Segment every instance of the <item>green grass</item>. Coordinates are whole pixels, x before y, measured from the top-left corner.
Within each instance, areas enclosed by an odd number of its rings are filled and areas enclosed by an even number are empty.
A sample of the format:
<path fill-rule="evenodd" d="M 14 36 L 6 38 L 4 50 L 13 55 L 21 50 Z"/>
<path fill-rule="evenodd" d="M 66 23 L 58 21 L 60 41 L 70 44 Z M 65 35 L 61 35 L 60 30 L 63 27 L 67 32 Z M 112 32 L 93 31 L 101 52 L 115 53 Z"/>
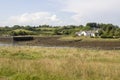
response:
<path fill-rule="evenodd" d="M 11 46 L 7 47 L 0 47 L 0 80 L 119 80 L 120 78 L 120 50 L 94 50 L 88 49 L 90 50 L 85 49 L 75 48 L 54 48 L 36 47 L 14 47 Z"/>

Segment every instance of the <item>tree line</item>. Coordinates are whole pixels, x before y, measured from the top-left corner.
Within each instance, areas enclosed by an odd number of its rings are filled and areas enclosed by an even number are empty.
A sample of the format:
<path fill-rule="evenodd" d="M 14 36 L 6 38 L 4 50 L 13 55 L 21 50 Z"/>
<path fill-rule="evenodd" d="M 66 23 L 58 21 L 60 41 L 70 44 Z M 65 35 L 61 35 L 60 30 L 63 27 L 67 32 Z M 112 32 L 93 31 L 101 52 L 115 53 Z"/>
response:
<path fill-rule="evenodd" d="M 85 25 L 74 25 L 58 26 L 43 25 L 35 26 L 25 26 L 15 25 L 11 27 L 7 26 L 3 27 L 0 27 L 0 35 L 3 36 L 7 36 L 5 35 L 12 36 L 27 35 L 75 35 L 76 32 L 81 31 L 97 30 L 98 30 L 98 33 L 100 37 L 105 38 L 111 38 L 116 37 L 116 38 L 118 37 L 119 39 L 120 35 L 120 27 L 116 25 L 111 24 L 95 23 L 88 23 Z"/>

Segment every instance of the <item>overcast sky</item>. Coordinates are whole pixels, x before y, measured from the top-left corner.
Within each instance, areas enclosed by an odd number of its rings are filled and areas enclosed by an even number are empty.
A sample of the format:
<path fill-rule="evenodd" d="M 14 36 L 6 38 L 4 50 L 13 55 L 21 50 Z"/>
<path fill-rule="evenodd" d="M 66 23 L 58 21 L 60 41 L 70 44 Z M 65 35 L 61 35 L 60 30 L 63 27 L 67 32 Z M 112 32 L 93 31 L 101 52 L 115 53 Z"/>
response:
<path fill-rule="evenodd" d="M 120 0 L 0 0 L 0 26 L 4 26 L 6 25 L 10 26 L 15 25 L 41 25 L 45 24 L 52 25 L 78 25 L 83 24 L 83 25 L 87 23 L 88 22 L 106 23 L 111 23 L 120 26 Z"/>

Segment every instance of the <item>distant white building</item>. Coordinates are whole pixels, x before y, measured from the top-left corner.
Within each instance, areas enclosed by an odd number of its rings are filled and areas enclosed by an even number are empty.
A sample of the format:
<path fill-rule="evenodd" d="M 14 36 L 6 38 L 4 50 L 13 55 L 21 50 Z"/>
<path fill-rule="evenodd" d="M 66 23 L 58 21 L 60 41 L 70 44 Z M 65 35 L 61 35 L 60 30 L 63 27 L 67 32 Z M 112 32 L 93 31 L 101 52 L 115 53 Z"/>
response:
<path fill-rule="evenodd" d="M 79 31 L 81 32 L 76 32 L 76 35 L 81 36 L 86 36 L 95 37 L 96 35 L 94 34 L 98 32 L 95 31 Z"/>

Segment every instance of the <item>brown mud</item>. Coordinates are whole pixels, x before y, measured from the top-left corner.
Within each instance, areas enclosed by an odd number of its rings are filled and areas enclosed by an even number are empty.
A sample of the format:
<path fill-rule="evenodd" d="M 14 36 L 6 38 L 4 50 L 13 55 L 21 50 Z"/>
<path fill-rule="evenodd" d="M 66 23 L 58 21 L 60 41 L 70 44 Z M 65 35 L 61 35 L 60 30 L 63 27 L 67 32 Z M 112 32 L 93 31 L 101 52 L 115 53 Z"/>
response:
<path fill-rule="evenodd" d="M 36 46 L 40 46 L 55 47 L 71 47 L 84 48 L 99 49 L 115 50 L 120 50 L 120 41 L 89 41 L 75 40 L 68 40 L 70 41 L 66 40 L 67 41 L 63 40 L 59 40 L 60 37 L 34 37 L 34 39 L 30 41 L 14 41 L 10 38 L 6 39 L 8 38 L 0 38 L 0 42 L 11 42 L 15 44 L 23 45 Z"/>

